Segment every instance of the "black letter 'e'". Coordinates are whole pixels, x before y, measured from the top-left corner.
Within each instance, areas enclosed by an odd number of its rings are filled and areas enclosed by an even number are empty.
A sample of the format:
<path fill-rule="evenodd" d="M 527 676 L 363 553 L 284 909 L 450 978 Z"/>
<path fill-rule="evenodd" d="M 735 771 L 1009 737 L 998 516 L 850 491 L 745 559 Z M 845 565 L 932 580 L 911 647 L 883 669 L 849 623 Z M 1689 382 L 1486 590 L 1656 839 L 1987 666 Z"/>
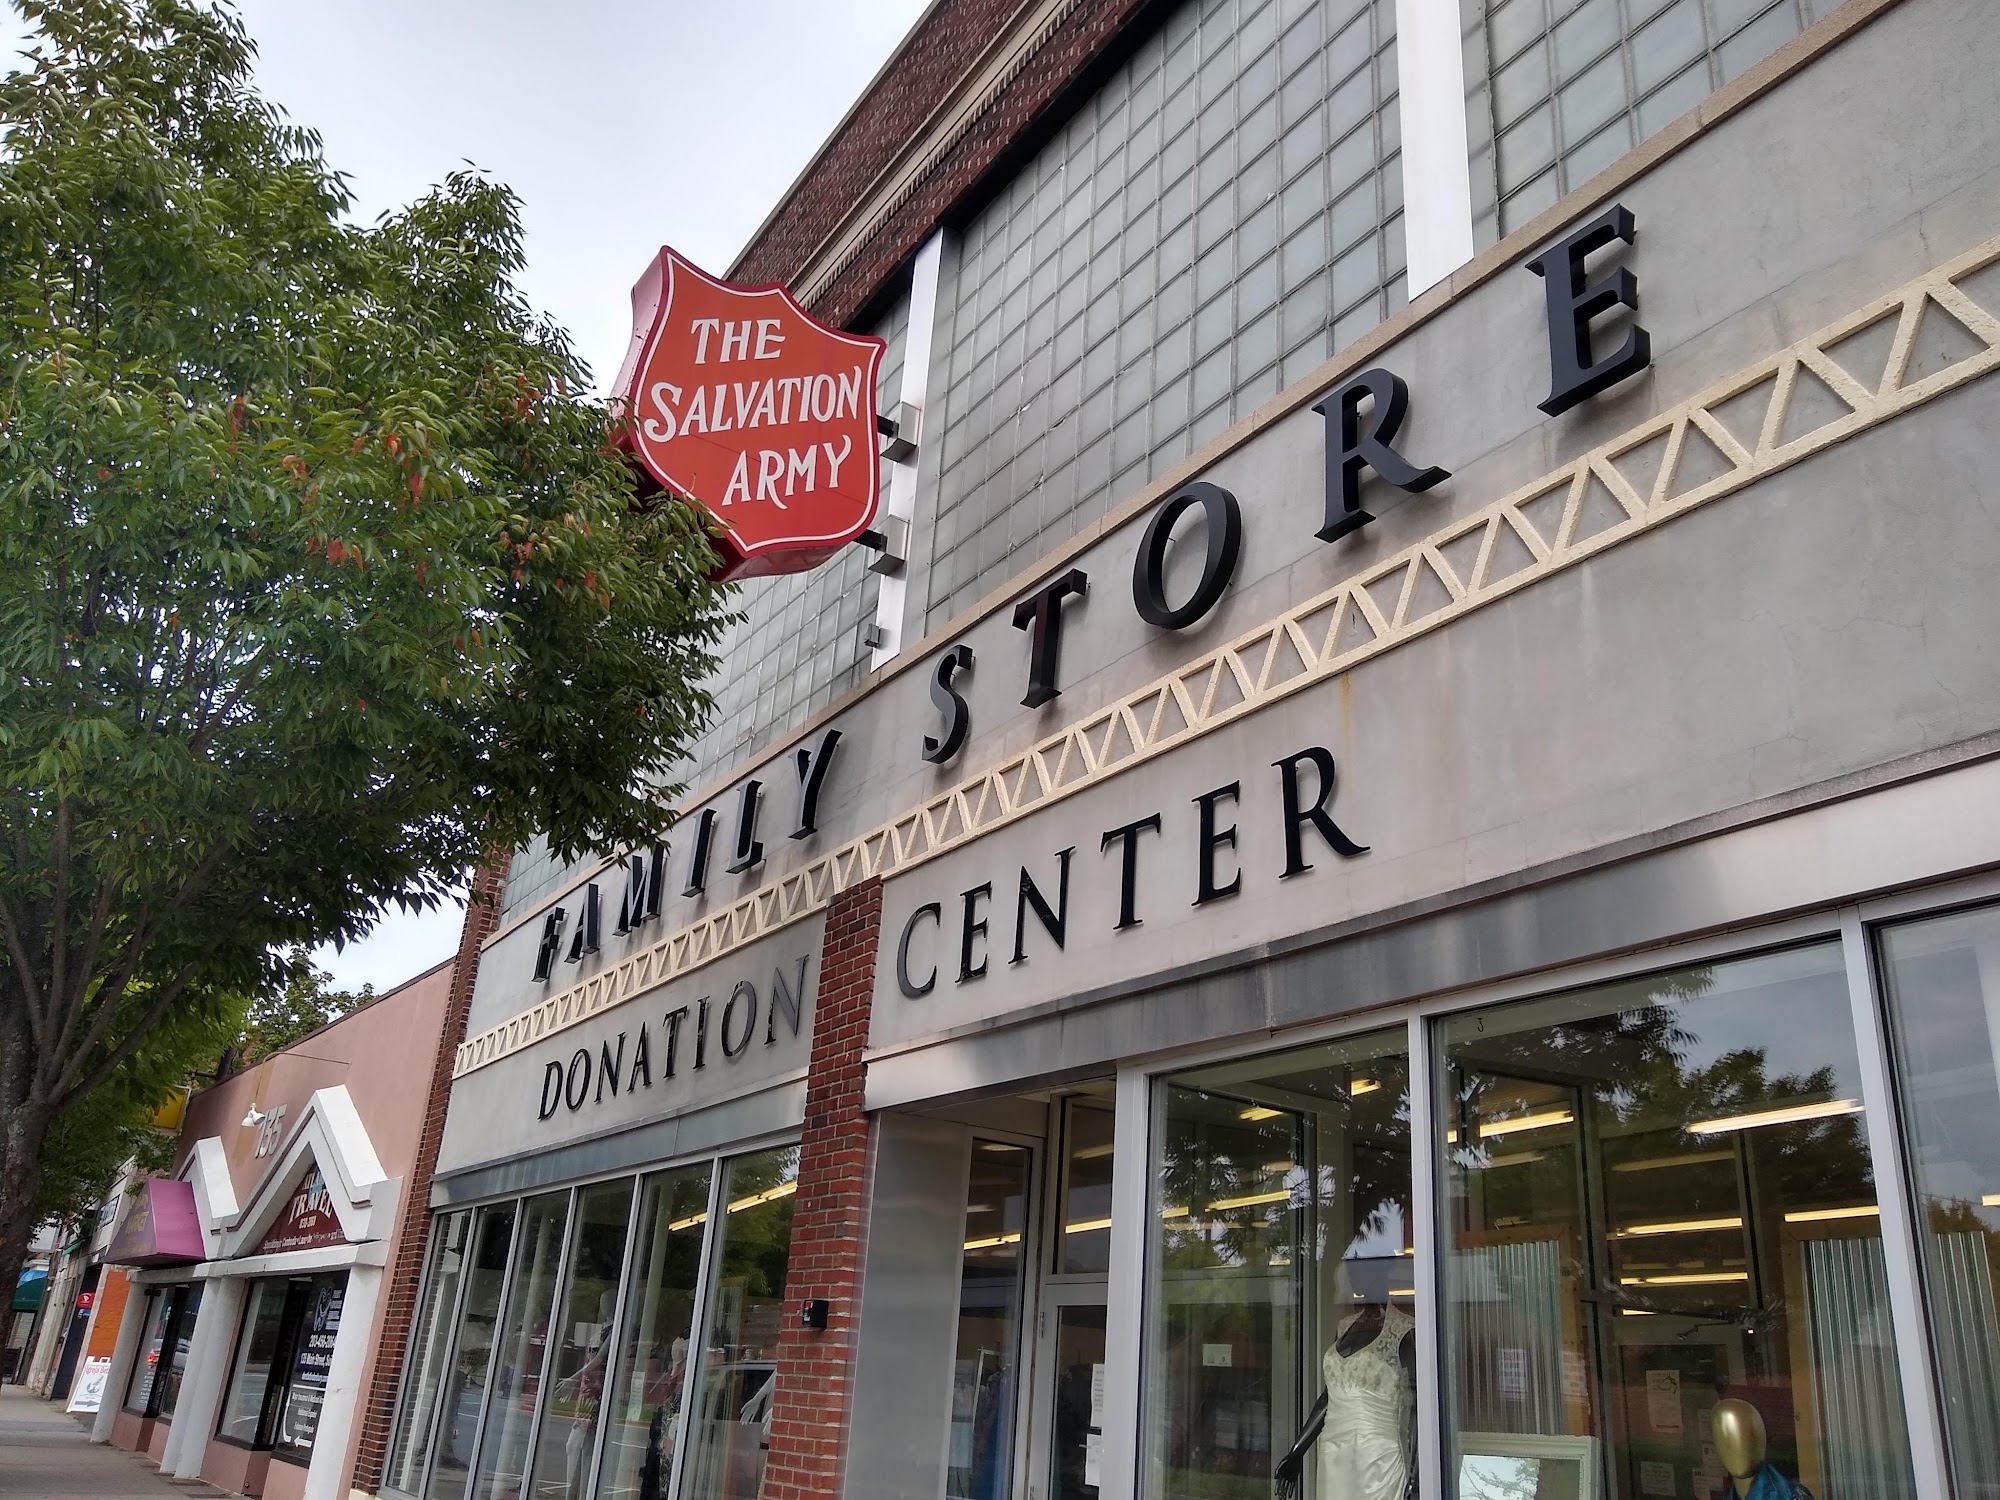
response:
<path fill-rule="evenodd" d="M 1644 368 L 1651 362 L 1649 333 L 1634 322 L 1617 351 L 1601 362 L 1592 363 L 1589 324 L 1594 317 L 1621 305 L 1636 313 L 1638 305 L 1636 277 L 1624 267 L 1595 281 L 1586 281 L 1586 256 L 1615 240 L 1631 244 L 1635 235 L 1634 215 L 1622 205 L 1615 205 L 1526 265 L 1544 281 L 1551 366 L 1551 394 L 1538 407 L 1549 416 L 1557 415 Z"/>
<path fill-rule="evenodd" d="M 934 989 L 938 975 L 935 963 L 929 976 L 920 986 L 914 982 L 909 969 L 909 951 L 912 938 L 919 921 L 927 917 L 934 923 L 941 923 L 941 905 L 935 901 L 918 906 L 905 924 L 899 943 L 897 954 L 897 974 L 899 987 L 906 998 L 915 999 L 923 997 Z"/>
<path fill-rule="evenodd" d="M 960 752 L 969 728 L 969 705 L 952 683 L 956 674 L 974 667 L 974 653 L 968 645 L 961 643 L 953 646 L 940 657 L 935 667 L 930 692 L 933 702 L 945 716 L 942 737 L 923 736 L 923 759 L 934 764 L 946 764 Z"/>
<path fill-rule="evenodd" d="M 1448 471 L 1435 466 L 1419 469 L 1409 463 L 1391 446 L 1408 410 L 1408 386 L 1401 378 L 1379 367 L 1360 372 L 1312 407 L 1325 417 L 1325 522 L 1315 535 L 1322 541 L 1332 541 L 1369 523 L 1375 518 L 1359 505 L 1360 476 L 1364 468 L 1373 468 L 1385 482 L 1409 492 L 1422 493 L 1450 476 Z M 1364 419 L 1360 409 L 1362 400 L 1372 398 L 1373 406 Z"/>
<path fill-rule="evenodd" d="M 1239 504 L 1231 492 L 1210 482 L 1194 482 L 1173 493 L 1156 508 L 1140 543 L 1134 570 L 1134 602 L 1140 618 L 1157 627 L 1178 630 L 1193 625 L 1214 607 L 1233 577 L 1241 547 L 1242 523 Z M 1165 557 L 1174 527 L 1188 508 L 1201 506 L 1204 562 L 1201 578 L 1189 599 L 1179 607 L 1168 604 L 1165 593 Z"/>

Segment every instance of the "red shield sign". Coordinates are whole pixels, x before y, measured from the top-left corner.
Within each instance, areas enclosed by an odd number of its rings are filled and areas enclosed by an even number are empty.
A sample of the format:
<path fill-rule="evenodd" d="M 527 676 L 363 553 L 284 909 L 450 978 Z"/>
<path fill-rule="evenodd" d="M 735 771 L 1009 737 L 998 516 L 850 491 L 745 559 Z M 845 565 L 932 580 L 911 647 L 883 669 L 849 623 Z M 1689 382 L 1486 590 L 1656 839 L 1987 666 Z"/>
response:
<path fill-rule="evenodd" d="M 662 487 L 705 508 L 720 523 L 724 579 L 802 571 L 823 561 L 873 523 L 878 507 L 876 379 L 884 341 L 831 328 L 813 318 L 780 286 L 742 288 L 711 277 L 665 247 L 633 291 L 634 341 L 614 390 L 628 413 L 622 443 Z"/>

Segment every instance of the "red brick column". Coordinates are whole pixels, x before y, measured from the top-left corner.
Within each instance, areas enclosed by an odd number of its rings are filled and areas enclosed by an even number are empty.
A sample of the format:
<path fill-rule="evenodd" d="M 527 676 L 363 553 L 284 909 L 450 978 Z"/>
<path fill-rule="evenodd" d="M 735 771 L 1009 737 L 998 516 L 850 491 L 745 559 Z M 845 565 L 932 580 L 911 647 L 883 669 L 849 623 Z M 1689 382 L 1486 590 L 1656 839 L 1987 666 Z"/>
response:
<path fill-rule="evenodd" d="M 361 1412 L 361 1431 L 351 1486 L 373 1495 L 382 1482 L 430 1226 L 429 1191 L 450 1096 L 455 1050 L 463 1041 L 484 940 L 497 928 L 508 857 L 477 871 L 472 881 L 414 1167 L 403 1187 L 403 1206 L 397 1240 L 388 1266 L 381 1315 L 381 1333 Z"/>
<path fill-rule="evenodd" d="M 828 914 L 814 1008 L 812 1045 L 786 1290 L 787 1322 L 781 1336 L 770 1447 L 762 1493 L 763 1500 L 831 1500 L 840 1494 L 849 1419 L 868 1199 L 870 1123 L 863 1107 L 863 1053 L 869 1029 L 881 900 L 880 880 L 870 880 L 837 896 Z M 804 1300 L 818 1297 L 831 1301 L 829 1325 L 822 1331 L 802 1327 L 798 1314 Z"/>

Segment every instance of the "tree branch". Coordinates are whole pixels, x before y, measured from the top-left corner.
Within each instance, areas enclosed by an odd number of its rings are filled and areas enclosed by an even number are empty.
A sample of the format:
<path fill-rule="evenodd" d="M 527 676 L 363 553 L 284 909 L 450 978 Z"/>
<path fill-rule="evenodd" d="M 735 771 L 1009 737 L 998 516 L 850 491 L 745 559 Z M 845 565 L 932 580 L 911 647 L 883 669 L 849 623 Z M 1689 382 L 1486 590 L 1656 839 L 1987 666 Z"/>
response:
<path fill-rule="evenodd" d="M 109 1080 L 120 1065 L 140 1047 L 193 980 L 198 966 L 190 962 L 152 997 L 146 1009 L 121 1040 L 108 1051 L 103 1059 L 85 1075 L 72 1081 L 74 1071 L 81 1063 L 85 1053 L 81 1051 L 56 1079 L 53 1112 L 59 1114 Z"/>

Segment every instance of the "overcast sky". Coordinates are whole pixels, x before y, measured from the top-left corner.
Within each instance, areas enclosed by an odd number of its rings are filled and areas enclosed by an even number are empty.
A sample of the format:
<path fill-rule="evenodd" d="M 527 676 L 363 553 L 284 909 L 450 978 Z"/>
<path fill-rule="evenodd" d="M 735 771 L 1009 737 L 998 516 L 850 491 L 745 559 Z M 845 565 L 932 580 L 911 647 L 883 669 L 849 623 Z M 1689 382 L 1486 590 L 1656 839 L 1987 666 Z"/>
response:
<path fill-rule="evenodd" d="M 263 92 L 322 135 L 329 163 L 350 177 L 360 218 L 400 206 L 469 161 L 519 194 L 526 231 L 525 293 L 569 330 L 601 384 L 615 375 L 630 331 L 630 284 L 663 243 L 720 275 L 924 9 L 925 0 L 341 0 L 243 0 L 239 7 L 259 48 Z M 390 987 L 455 950 L 461 914 L 453 910 L 415 919 L 390 914 L 367 941 L 319 959 L 344 985 Z"/>

